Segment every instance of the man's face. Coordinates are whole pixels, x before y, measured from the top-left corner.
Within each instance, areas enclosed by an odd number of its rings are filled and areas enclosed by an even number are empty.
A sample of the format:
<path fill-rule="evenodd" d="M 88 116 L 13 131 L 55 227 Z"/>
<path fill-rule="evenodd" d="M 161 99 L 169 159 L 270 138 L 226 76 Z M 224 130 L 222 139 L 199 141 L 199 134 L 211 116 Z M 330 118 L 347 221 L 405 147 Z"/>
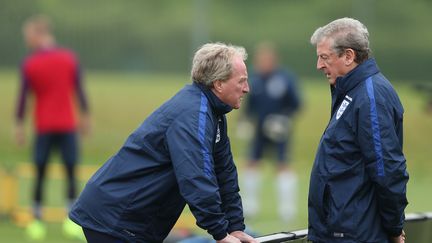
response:
<path fill-rule="evenodd" d="M 255 61 L 255 68 L 259 73 L 266 74 L 271 73 L 276 67 L 277 66 L 276 55 L 273 50 L 261 49 L 263 50 L 259 50 L 256 54 Z"/>
<path fill-rule="evenodd" d="M 345 53 L 340 56 L 336 53 L 335 53 L 331 47 L 333 40 L 328 38 L 325 38 L 318 43 L 316 48 L 317 50 L 317 69 L 322 71 L 326 76 L 328 80 L 331 85 L 335 85 L 337 77 L 343 76 L 349 72 L 350 68 L 346 65 L 345 58 Z"/>
<path fill-rule="evenodd" d="M 246 66 L 244 62 L 240 56 L 235 56 L 233 59 L 233 68 L 231 76 L 228 80 L 223 81 L 219 81 L 218 87 L 214 89 L 216 89 L 216 94 L 222 101 L 230 106 L 235 109 L 239 109 L 244 95 L 249 92 L 248 76 Z"/>
<path fill-rule="evenodd" d="M 24 40 L 28 48 L 32 49 L 36 49 L 39 48 L 40 36 L 37 31 L 35 26 L 34 26 L 30 24 L 23 28 L 23 32 Z"/>

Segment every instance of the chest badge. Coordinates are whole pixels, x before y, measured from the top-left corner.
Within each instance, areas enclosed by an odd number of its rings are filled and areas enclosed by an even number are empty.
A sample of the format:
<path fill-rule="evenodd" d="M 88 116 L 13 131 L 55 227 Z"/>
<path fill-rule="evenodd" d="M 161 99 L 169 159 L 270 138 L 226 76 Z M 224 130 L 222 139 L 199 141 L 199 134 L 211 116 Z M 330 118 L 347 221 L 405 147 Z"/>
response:
<path fill-rule="evenodd" d="M 221 138 L 220 131 L 220 127 L 219 125 L 221 121 L 221 119 L 218 120 L 217 129 L 215 143 L 218 143 L 219 142 Z"/>
<path fill-rule="evenodd" d="M 336 114 L 336 120 L 338 120 L 342 115 L 352 100 L 352 98 L 347 95 L 346 95 Z"/>

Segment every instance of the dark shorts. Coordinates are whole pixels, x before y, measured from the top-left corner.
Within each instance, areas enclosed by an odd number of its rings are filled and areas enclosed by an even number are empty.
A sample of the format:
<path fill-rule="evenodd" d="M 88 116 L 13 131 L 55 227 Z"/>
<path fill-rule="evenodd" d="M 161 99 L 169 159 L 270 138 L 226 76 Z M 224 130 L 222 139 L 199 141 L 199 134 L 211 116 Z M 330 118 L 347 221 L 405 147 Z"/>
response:
<path fill-rule="evenodd" d="M 289 138 L 286 139 L 282 141 L 276 142 L 271 140 L 264 135 L 261 131 L 257 131 L 251 145 L 250 158 L 253 161 L 260 161 L 263 156 L 264 150 L 270 148 L 272 152 L 275 151 L 276 153 L 277 162 L 280 163 L 287 163 L 289 160 L 288 156 L 287 156 L 289 152 Z"/>
<path fill-rule="evenodd" d="M 51 133 L 37 134 L 35 139 L 34 152 L 34 162 L 38 165 L 45 165 L 48 161 L 52 151 L 56 149 L 60 152 L 63 162 L 69 165 L 73 165 L 77 163 L 78 157 L 78 147 L 77 136 L 76 132 L 69 132 L 65 133 Z"/>

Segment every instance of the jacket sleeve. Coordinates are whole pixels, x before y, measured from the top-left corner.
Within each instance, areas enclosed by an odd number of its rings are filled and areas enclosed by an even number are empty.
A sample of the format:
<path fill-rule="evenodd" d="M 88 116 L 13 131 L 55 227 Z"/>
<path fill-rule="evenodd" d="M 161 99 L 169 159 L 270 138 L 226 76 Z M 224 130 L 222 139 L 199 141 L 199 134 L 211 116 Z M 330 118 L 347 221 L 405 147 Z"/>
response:
<path fill-rule="evenodd" d="M 74 79 L 76 90 L 77 97 L 81 112 L 84 113 L 89 113 L 89 108 L 86 95 L 84 91 L 83 83 L 82 78 L 82 71 L 80 66 L 79 63 L 77 63 Z"/>
<path fill-rule="evenodd" d="M 221 140 L 216 144 L 215 153 L 215 171 L 220 189 L 220 193 L 222 200 L 222 209 L 229 223 L 228 229 L 228 233 L 236 231 L 244 231 L 245 229 L 243 212 L 241 198 L 239 194 L 238 176 L 236 167 L 234 163 L 232 153 L 230 147 L 230 142 L 226 132 L 227 131 L 226 118 L 223 116 L 223 128 L 221 129 Z"/>
<path fill-rule="evenodd" d="M 214 133 L 211 123 L 210 118 L 206 112 L 199 111 L 199 114 L 184 114 L 177 118 L 171 125 L 167 131 L 166 136 L 167 145 L 172 162 L 181 195 L 185 200 L 197 221 L 197 225 L 206 230 L 216 240 L 222 239 L 227 235 L 228 223 L 221 208 L 221 198 L 219 193 L 219 189 L 214 169 L 213 157 L 212 156 Z"/>
<path fill-rule="evenodd" d="M 17 102 L 15 115 L 17 123 L 19 123 L 23 122 L 25 115 L 26 109 L 27 97 L 29 90 L 29 81 L 25 71 L 24 65 L 22 65 L 21 68 L 21 81 L 19 89 L 18 97 Z"/>
<path fill-rule="evenodd" d="M 357 130 L 358 142 L 365 160 L 367 173 L 372 180 L 374 184 L 376 196 L 378 200 L 379 210 L 383 227 L 389 236 L 397 236 L 401 234 L 405 218 L 404 213 L 405 208 L 408 203 L 406 196 L 406 187 L 409 177 L 406 168 L 406 160 L 402 151 L 402 116 L 403 111 L 399 111 L 389 102 L 385 104 L 376 103 L 374 98 L 369 97 L 369 100 L 360 106 L 358 114 L 358 123 Z"/>

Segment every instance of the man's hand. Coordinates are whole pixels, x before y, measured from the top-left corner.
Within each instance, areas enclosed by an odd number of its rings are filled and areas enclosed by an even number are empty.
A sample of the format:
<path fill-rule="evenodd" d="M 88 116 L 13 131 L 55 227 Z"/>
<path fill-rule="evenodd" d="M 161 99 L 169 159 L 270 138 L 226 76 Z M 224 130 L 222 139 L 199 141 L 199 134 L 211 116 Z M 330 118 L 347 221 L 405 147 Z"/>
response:
<path fill-rule="evenodd" d="M 241 243 L 241 241 L 237 238 L 229 234 L 227 234 L 227 236 L 221 240 L 215 242 L 218 243 Z"/>
<path fill-rule="evenodd" d="M 82 114 L 80 120 L 79 129 L 80 133 L 84 136 L 87 136 L 91 134 L 91 119 L 89 114 Z"/>
<path fill-rule="evenodd" d="M 402 234 L 397 237 L 391 237 L 391 242 L 394 243 L 405 243 L 406 236 L 404 231 L 402 231 Z"/>
<path fill-rule="evenodd" d="M 25 129 L 23 123 L 17 123 L 15 129 L 15 140 L 18 146 L 24 146 L 25 142 Z"/>
<path fill-rule="evenodd" d="M 241 242 L 246 243 L 258 243 L 258 241 L 254 239 L 254 238 L 247 234 L 241 231 L 235 231 L 230 234 L 231 235 L 235 237 L 241 241 Z"/>

